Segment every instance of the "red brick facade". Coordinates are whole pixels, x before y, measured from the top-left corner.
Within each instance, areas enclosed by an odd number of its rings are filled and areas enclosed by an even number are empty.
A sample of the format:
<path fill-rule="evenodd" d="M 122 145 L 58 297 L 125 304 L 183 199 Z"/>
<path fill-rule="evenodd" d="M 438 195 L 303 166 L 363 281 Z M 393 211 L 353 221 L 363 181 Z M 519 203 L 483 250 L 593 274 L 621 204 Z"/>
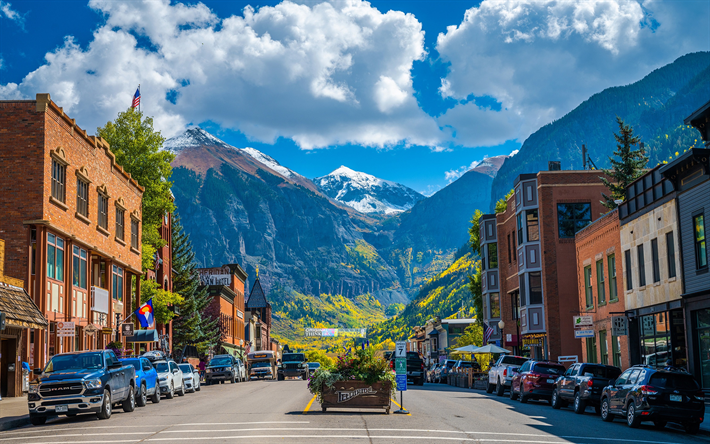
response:
<path fill-rule="evenodd" d="M 502 347 L 513 350 L 516 355 L 524 354 L 521 347 L 519 324 L 517 310 L 519 288 L 516 246 L 516 230 L 515 199 L 512 195 L 507 202 L 507 208 L 505 212 L 496 215 L 497 223 L 498 251 L 498 266 L 500 281 L 501 317 L 505 324 L 503 331 Z"/>
<path fill-rule="evenodd" d="M 200 277 L 203 285 L 208 285 L 212 300 L 205 313 L 214 319 L 218 318 L 221 332 L 221 344 L 226 350 L 215 350 L 215 354 L 226 352 L 237 349 L 243 352 L 245 348 L 245 284 L 248 274 L 237 264 L 230 264 L 220 267 L 199 269 Z"/>

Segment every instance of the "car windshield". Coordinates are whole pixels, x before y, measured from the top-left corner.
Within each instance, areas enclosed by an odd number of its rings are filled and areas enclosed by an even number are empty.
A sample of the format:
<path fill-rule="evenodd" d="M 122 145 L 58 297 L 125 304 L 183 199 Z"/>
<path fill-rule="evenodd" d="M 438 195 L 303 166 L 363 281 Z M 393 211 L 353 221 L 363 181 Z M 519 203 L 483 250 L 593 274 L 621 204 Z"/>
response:
<path fill-rule="evenodd" d="M 168 364 L 165 362 L 159 362 L 154 364 L 155 367 L 157 372 L 160 373 L 168 372 L 169 370 Z"/>
<path fill-rule="evenodd" d="M 450 369 L 455 365 L 455 361 L 447 361 L 446 363 L 446 367 Z"/>
<path fill-rule="evenodd" d="M 691 375 L 666 373 L 656 373 L 652 375 L 648 385 L 661 388 L 667 388 L 687 390 L 696 390 L 700 388 Z"/>
<path fill-rule="evenodd" d="M 305 361 L 305 355 L 301 353 L 292 353 L 286 354 L 285 352 L 282 357 L 282 362 L 301 362 Z"/>
<path fill-rule="evenodd" d="M 550 364 L 536 364 L 534 368 L 534 372 L 550 375 L 563 375 L 566 371 L 564 367 Z"/>
<path fill-rule="evenodd" d="M 180 364 L 179 366 L 180 370 L 184 372 L 185 373 L 192 373 L 193 371 L 193 367 L 189 364 Z"/>
<path fill-rule="evenodd" d="M 91 370 L 99 369 L 103 368 L 103 353 L 82 353 L 78 354 L 57 355 L 53 357 L 47 365 L 44 371 L 46 373 L 70 371 Z"/>
<path fill-rule="evenodd" d="M 461 362 L 459 365 L 460 368 L 472 368 L 472 363 L 470 362 Z"/>
<path fill-rule="evenodd" d="M 517 366 L 521 366 L 524 363 L 528 361 L 528 359 L 521 357 L 509 356 L 505 356 L 501 362 L 503 364 L 512 364 Z"/>
<path fill-rule="evenodd" d="M 318 368 L 320 367 L 320 363 L 308 363 L 308 366 L 311 368 Z"/>
<path fill-rule="evenodd" d="M 230 359 L 226 357 L 221 357 L 223 358 L 215 358 L 210 361 L 209 365 L 210 367 L 215 366 L 228 366 L 232 364 L 231 359 Z"/>
<path fill-rule="evenodd" d="M 259 368 L 270 367 L 270 363 L 268 362 L 255 362 L 251 364 L 252 369 L 253 368 Z"/>
<path fill-rule="evenodd" d="M 141 371 L 141 365 L 139 360 L 137 359 L 122 359 L 121 362 L 125 364 L 132 365 L 135 369 L 137 371 Z"/>
<path fill-rule="evenodd" d="M 609 379 L 615 379 L 619 377 L 621 373 L 621 370 L 615 367 L 605 366 L 595 366 L 585 365 L 582 370 L 583 376 L 588 376 L 604 378 Z"/>

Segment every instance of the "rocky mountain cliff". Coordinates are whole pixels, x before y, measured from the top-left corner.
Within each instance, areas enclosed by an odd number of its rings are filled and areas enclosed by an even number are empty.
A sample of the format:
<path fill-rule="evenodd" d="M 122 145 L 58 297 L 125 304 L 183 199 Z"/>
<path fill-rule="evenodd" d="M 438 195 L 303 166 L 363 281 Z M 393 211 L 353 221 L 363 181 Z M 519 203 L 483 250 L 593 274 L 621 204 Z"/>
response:
<path fill-rule="evenodd" d="M 349 206 L 362 213 L 379 213 L 390 214 L 402 212 L 408 210 L 425 197 L 412 189 L 398 183 L 387 181 L 365 173 L 356 171 L 344 166 L 342 166 L 329 174 L 313 180 L 324 194 L 337 201 Z"/>

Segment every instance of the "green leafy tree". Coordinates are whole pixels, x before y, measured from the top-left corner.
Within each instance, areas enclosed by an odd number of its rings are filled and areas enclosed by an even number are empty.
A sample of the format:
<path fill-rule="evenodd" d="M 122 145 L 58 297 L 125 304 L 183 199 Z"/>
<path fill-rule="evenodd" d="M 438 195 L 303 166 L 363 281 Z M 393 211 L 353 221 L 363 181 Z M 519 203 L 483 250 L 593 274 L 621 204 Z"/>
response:
<path fill-rule="evenodd" d="M 496 202 L 495 209 L 495 213 L 497 214 L 505 212 L 507 209 L 507 202 L 510 197 L 514 194 L 514 189 L 511 189 L 505 196 Z"/>
<path fill-rule="evenodd" d="M 632 150 L 633 146 L 639 145 L 640 139 L 638 136 L 634 136 L 633 129 L 630 125 L 625 124 L 621 118 L 617 116 L 617 123 L 619 127 L 619 133 L 614 135 L 617 145 L 614 155 L 619 158 L 609 157 L 612 169 L 603 171 L 611 180 L 606 177 L 600 177 L 601 181 L 610 191 L 610 195 L 602 194 L 603 199 L 602 204 L 608 209 L 613 210 L 618 206 L 615 200 L 624 200 L 627 186 L 641 176 L 648 163 L 648 158 L 643 148 Z"/>
<path fill-rule="evenodd" d="M 169 323 L 175 316 L 174 312 L 169 307 L 172 305 L 178 305 L 183 302 L 183 298 L 178 294 L 162 289 L 158 283 L 152 280 L 144 280 L 141 284 L 141 300 L 153 299 L 154 318 L 156 323 L 163 324 Z"/>
<path fill-rule="evenodd" d="M 178 294 L 184 299 L 178 306 L 180 315 L 173 322 L 173 338 L 176 349 L 181 349 L 186 345 L 196 345 L 199 352 L 204 352 L 211 346 L 215 346 L 220 337 L 219 320 L 210 318 L 203 313 L 211 301 L 207 287 L 201 285 L 196 267 L 195 256 L 188 234 L 184 232 L 178 213 L 175 212 L 172 219 L 172 242 L 173 292 Z"/>
<path fill-rule="evenodd" d="M 317 350 L 310 350 L 305 353 L 308 362 L 316 362 L 320 363 L 322 368 L 328 369 L 334 366 L 335 362 L 332 358 L 328 357 L 324 351 L 315 349 Z"/>
<path fill-rule="evenodd" d="M 474 274 L 469 275 L 469 282 L 468 286 L 472 296 L 473 307 L 474 307 L 478 324 L 482 325 L 483 321 L 482 294 L 481 269 L 481 260 L 475 261 Z M 480 218 L 484 215 L 480 210 L 476 210 L 471 220 L 471 226 L 469 229 L 469 242 L 472 249 L 475 254 L 480 256 L 481 252 L 480 233 Z"/>

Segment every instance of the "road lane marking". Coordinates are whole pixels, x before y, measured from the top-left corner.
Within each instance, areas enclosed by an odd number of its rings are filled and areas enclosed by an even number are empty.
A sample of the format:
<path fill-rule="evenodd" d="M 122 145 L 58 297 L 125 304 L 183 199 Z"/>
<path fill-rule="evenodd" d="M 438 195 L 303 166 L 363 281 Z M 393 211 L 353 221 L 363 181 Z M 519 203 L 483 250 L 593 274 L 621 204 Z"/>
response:
<path fill-rule="evenodd" d="M 311 406 L 317 397 L 317 395 L 314 395 L 309 402 L 305 408 L 303 412 L 303 414 L 305 414 L 310 410 Z"/>
<path fill-rule="evenodd" d="M 396 400 L 392 399 L 392 402 L 396 403 L 394 404 L 397 405 L 400 409 L 404 409 L 403 408 L 399 403 L 398 404 Z M 411 416 L 411 413 L 407 413 L 406 416 Z"/>
<path fill-rule="evenodd" d="M 387 435 L 293 435 L 234 435 L 230 436 L 208 437 L 200 436 L 199 441 L 214 440 L 226 440 L 231 439 L 236 440 L 260 438 L 264 439 L 268 438 L 289 439 L 356 439 L 373 440 L 385 439 L 392 440 L 396 439 L 417 440 L 442 441 L 494 442 L 511 443 L 542 444 L 562 444 L 569 443 L 569 441 L 557 440 L 526 440 L 520 439 L 512 440 L 508 439 L 488 438 L 443 437 Z M 149 438 L 144 441 L 166 441 L 189 440 L 195 440 L 195 437 L 171 437 L 169 438 Z M 671 444 L 664 441 L 645 441 L 656 444 Z"/>
<path fill-rule="evenodd" d="M 156 432 L 150 431 L 145 431 L 143 432 L 123 432 L 101 433 L 81 433 L 67 434 L 57 435 L 56 438 L 71 437 L 78 437 L 101 436 L 131 435 L 138 435 L 151 434 Z M 22 436 L 6 438 L 0 438 L 0 441 L 7 441 L 24 439 L 41 438 L 46 438 L 46 433 L 38 436 Z"/>
<path fill-rule="evenodd" d="M 252 422 L 231 422 L 225 423 L 221 422 L 203 423 L 187 423 L 173 424 L 172 427 L 179 426 L 185 426 L 218 425 L 240 425 L 263 424 L 309 424 L 311 421 L 254 421 Z"/>
<path fill-rule="evenodd" d="M 45 426 L 41 427 L 34 426 L 32 429 L 25 430 L 9 431 L 3 431 L 3 436 L 6 436 L 10 434 L 21 434 L 38 433 L 43 430 L 47 430 L 51 429 L 52 432 L 61 431 L 74 431 L 78 429 L 76 427 L 70 428 L 52 428 L 53 423 L 50 423 Z M 157 425 L 146 425 L 124 426 L 101 426 L 83 427 L 89 429 L 99 429 L 122 428 L 143 428 L 147 427 L 160 428 L 165 426 Z M 82 422 L 63 424 L 64 425 L 74 424 L 79 425 L 86 425 Z M 145 433 L 149 433 L 148 431 Z"/>

